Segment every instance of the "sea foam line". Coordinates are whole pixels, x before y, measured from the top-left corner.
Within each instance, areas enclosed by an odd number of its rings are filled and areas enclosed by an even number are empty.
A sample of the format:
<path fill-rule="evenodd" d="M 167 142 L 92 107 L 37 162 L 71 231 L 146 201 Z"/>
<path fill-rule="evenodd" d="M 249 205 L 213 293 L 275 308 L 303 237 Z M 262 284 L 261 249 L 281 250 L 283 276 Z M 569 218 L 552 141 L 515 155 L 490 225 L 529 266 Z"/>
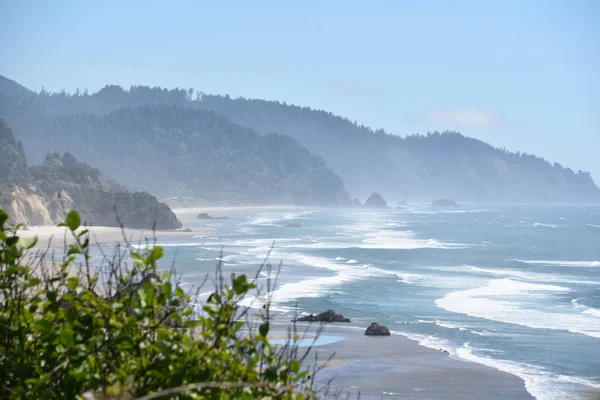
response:
<path fill-rule="evenodd" d="M 537 309 L 519 307 L 524 302 L 529 301 L 533 298 L 551 297 L 554 293 L 566 292 L 570 290 L 561 286 L 542 284 L 535 284 L 517 281 L 509 278 L 492 280 L 485 285 L 478 288 L 452 292 L 434 302 L 437 306 L 448 311 L 485 319 L 524 326 L 536 329 L 564 330 L 574 333 L 578 333 L 595 338 L 600 338 L 600 324 L 595 316 L 578 313 L 560 312 L 553 310 L 544 311 L 538 307 Z M 513 300 L 508 302 L 509 297 Z"/>
<path fill-rule="evenodd" d="M 508 261 L 512 261 L 526 264 L 541 265 L 555 266 L 568 267 L 600 267 L 600 261 L 572 261 L 550 260 L 528 260 L 516 259 L 506 260 Z"/>

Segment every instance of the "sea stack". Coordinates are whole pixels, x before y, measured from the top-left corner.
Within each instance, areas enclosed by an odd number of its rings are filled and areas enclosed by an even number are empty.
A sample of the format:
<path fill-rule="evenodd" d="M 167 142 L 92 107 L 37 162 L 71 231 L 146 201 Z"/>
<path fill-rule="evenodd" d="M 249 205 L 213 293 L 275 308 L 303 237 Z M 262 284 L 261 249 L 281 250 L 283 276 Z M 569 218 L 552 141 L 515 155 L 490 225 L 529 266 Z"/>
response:
<path fill-rule="evenodd" d="M 372 208 L 387 209 L 388 207 L 386 200 L 382 197 L 379 193 L 375 192 L 367 199 L 364 205 L 364 206 L 368 208 Z"/>
<path fill-rule="evenodd" d="M 440 208 L 457 208 L 460 206 L 453 200 L 445 198 L 440 198 L 442 199 L 437 199 L 432 202 L 431 207 Z"/>

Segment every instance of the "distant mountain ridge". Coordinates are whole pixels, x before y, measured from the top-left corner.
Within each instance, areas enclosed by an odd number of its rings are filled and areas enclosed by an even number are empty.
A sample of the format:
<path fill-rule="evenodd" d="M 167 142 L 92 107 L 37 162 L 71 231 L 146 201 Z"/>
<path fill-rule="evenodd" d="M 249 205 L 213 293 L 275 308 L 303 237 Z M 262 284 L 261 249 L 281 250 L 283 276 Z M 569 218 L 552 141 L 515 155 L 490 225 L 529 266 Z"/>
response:
<path fill-rule="evenodd" d="M 244 127 L 248 127 L 266 137 L 273 132 L 291 137 L 310 152 L 323 158 L 325 165 L 338 174 L 353 195 L 364 199 L 375 191 L 390 199 L 430 201 L 435 198 L 446 197 L 461 201 L 496 202 L 600 202 L 600 191 L 588 172 L 575 172 L 556 163 L 551 164 L 541 158 L 527 154 L 508 152 L 455 132 L 431 133 L 424 136 L 415 135 L 404 138 L 355 124 L 346 119 L 327 112 L 270 101 L 207 95 L 190 90 L 177 89 L 169 90 L 134 85 L 128 92 L 117 86 L 107 86 L 94 94 L 69 95 L 32 92 L 12 81 L 0 78 L 0 96 L 8 97 L 10 101 L 0 101 L 0 117 L 4 114 L 14 116 L 23 112 L 22 106 L 58 114 L 79 115 L 86 113 L 102 115 L 122 108 L 164 104 L 179 108 L 191 108 L 195 110 L 210 110 Z M 29 126 L 23 121 L 23 129 L 38 132 L 39 128 Z"/>
<path fill-rule="evenodd" d="M 130 187 L 151 191 L 155 193 L 199 196 L 209 201 L 229 200 L 258 203 L 279 202 L 309 205 L 349 205 L 351 200 L 340 178 L 328 168 L 320 157 L 311 154 L 296 141 L 286 136 L 278 134 L 261 135 L 210 110 L 160 104 L 118 108 L 105 113 L 60 113 L 48 112 L 41 95 L 12 91 L 19 94 L 13 97 L 4 95 L 0 84 L 0 116 L 9 121 L 22 142 L 27 143 L 26 150 L 30 159 L 37 163 L 49 152 L 60 149 L 76 154 L 114 179 Z"/>

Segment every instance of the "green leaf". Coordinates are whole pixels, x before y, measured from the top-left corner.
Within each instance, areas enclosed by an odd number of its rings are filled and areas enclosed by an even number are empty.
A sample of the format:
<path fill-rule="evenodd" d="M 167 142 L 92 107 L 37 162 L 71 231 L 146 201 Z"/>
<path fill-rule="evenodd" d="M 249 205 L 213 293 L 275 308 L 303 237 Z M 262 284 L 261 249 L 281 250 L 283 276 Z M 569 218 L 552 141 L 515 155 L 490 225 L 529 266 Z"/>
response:
<path fill-rule="evenodd" d="M 19 240 L 19 237 L 17 236 L 10 236 L 12 237 L 8 237 L 5 241 L 6 245 L 10 247 L 15 245 Z"/>
<path fill-rule="evenodd" d="M 79 283 L 79 279 L 75 277 L 70 277 L 72 278 L 68 278 L 67 283 L 67 287 L 68 285 L 69 289 L 74 290 L 78 287 Z"/>
<path fill-rule="evenodd" d="M 29 249 L 33 247 L 34 247 L 37 242 L 37 237 L 20 237 L 19 240 L 19 245 L 24 249 Z"/>
<path fill-rule="evenodd" d="M 246 275 L 242 274 L 234 279 L 233 282 L 233 288 L 235 293 L 239 295 L 240 295 L 246 292 L 248 287 L 247 279 Z"/>
<path fill-rule="evenodd" d="M 5 224 L 9 217 L 7 213 L 4 210 L 0 209 L 0 226 L 3 226 Z"/>
<path fill-rule="evenodd" d="M 77 247 L 74 245 L 70 245 L 68 250 L 67 252 L 67 256 L 75 254 L 80 254 L 81 252 L 81 250 Z"/>
<path fill-rule="evenodd" d="M 50 321 L 46 320 L 39 320 L 34 323 L 34 326 L 39 332 L 44 333 L 48 333 L 52 330 L 52 325 Z"/>
<path fill-rule="evenodd" d="M 269 323 L 270 322 L 266 321 L 264 323 L 260 325 L 259 330 L 260 335 L 266 337 L 269 331 Z"/>
<path fill-rule="evenodd" d="M 66 219 L 66 223 L 69 228 L 71 231 L 75 231 L 80 226 L 81 222 L 80 216 L 79 215 L 76 211 L 72 210 L 67 214 Z"/>
<path fill-rule="evenodd" d="M 167 282 L 163 283 L 162 288 L 163 292 L 167 298 L 170 298 L 172 294 L 172 285 L 170 281 L 165 281 Z"/>
<path fill-rule="evenodd" d="M 155 246 L 152 250 L 152 252 L 150 256 L 150 261 L 153 262 L 157 261 L 163 257 L 164 251 L 162 247 L 160 246 Z"/>

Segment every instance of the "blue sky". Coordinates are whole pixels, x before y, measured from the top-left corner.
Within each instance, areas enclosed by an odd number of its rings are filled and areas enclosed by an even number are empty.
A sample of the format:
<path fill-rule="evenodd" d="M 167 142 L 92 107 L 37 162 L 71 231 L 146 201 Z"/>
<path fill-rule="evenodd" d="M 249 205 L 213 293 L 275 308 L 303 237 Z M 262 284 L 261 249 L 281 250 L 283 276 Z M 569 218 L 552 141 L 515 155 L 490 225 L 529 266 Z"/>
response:
<path fill-rule="evenodd" d="M 578 170 L 589 170 L 600 184 L 600 0 L 409 1 L 163 1 L 28 1 L 2 0 L 0 6 L 0 73 L 34 90 L 97 90 L 108 83 L 124 85 L 145 84 L 154 86 L 194 88 L 210 93 L 279 100 L 331 111 L 361 123 L 402 135 L 450 128 L 510 150 L 530 152 Z"/>

